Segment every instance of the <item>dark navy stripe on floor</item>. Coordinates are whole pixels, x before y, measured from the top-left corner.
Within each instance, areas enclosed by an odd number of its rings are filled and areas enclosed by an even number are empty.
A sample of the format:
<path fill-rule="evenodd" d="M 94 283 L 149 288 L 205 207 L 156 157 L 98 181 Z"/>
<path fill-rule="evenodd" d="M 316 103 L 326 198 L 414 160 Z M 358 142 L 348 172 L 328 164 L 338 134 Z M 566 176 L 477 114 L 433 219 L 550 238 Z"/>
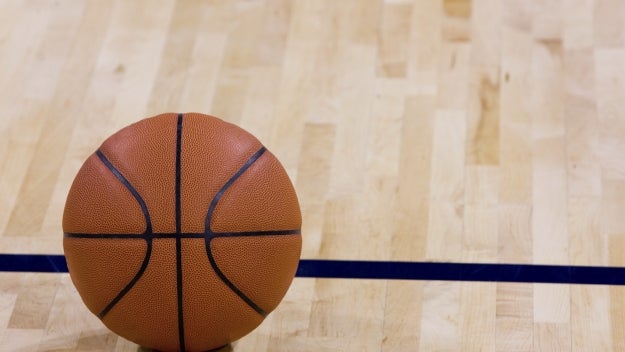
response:
<path fill-rule="evenodd" d="M 539 283 L 579 284 L 625 285 L 625 268 L 621 267 L 562 266 L 554 265 L 506 264 L 452 263 L 428 262 L 399 262 L 363 261 L 307 260 L 301 260 L 298 268 L 297 277 L 332 278 L 418 280 L 505 282 Z"/>
<path fill-rule="evenodd" d="M 68 271 L 65 257 L 61 255 L 47 255 L 25 254 L 0 254 L 0 271 L 19 272 L 53 272 L 64 273 Z"/>
<path fill-rule="evenodd" d="M 577 284 L 620 285 L 625 285 L 625 267 L 570 266 L 518 264 L 441 263 L 437 262 L 394 262 L 372 261 L 319 260 L 301 259 L 295 276 L 303 278 L 379 279 L 408 280 L 463 281 L 498 282 Z M 0 271 L 17 272 L 55 272 L 62 273 L 67 272 L 67 265 L 63 255 L 0 254 Z"/>

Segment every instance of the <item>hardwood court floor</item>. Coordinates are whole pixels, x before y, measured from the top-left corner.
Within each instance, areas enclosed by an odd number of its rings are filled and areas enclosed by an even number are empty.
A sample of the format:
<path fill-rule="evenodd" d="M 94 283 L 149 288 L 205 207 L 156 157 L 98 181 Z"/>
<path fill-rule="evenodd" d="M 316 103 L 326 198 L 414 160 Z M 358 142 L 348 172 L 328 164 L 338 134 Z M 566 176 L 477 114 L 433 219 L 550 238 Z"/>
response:
<path fill-rule="evenodd" d="M 137 119 L 163 112 L 205 112 L 238 124 L 255 134 L 281 160 L 296 185 L 303 212 L 303 258 L 370 260 L 625 266 L 625 2 L 614 0 L 418 0 L 359 0 L 138 1 L 0 0 L 0 253 L 62 254 L 61 218 L 66 194 L 77 169 L 108 135 Z M 484 282 L 324 279 L 296 278 L 284 301 L 259 329 L 231 346 L 238 351 L 625 351 L 625 288 L 618 286 Z M 139 347 L 112 334 L 86 310 L 66 274 L 18 273 L 0 273 L 0 351 L 139 351 Z"/>

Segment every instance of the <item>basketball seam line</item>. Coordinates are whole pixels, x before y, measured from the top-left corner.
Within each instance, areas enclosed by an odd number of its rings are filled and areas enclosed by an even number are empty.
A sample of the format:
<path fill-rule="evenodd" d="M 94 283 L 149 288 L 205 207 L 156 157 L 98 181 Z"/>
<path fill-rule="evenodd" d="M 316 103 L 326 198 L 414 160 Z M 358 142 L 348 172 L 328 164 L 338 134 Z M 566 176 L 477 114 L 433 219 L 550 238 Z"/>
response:
<path fill-rule="evenodd" d="M 229 189 L 236 180 L 263 155 L 266 150 L 267 149 L 263 146 L 248 159 L 237 171 L 219 190 L 215 195 L 211 201 L 205 220 L 205 232 L 211 234 L 215 233 L 210 229 L 210 223 L 212 219 L 213 214 L 217 204 L 227 189 Z"/>
<path fill-rule="evenodd" d="M 178 315 L 178 324 L 179 342 L 180 350 L 184 352 L 186 348 L 185 343 L 184 323 L 183 314 L 183 289 L 182 266 L 182 240 L 179 235 L 182 233 L 181 212 L 181 163 L 182 141 L 183 114 L 178 114 L 177 121 L 176 143 L 175 188 L 175 197 L 176 235 L 176 249 L 177 293 Z"/>
<path fill-rule="evenodd" d="M 146 222 L 146 228 L 144 233 L 152 233 L 152 229 L 151 220 L 147 206 L 141 196 L 135 188 L 129 181 L 112 163 L 104 154 L 99 148 L 96 153 L 99 158 L 103 163 L 109 170 L 122 184 L 132 195 L 138 203 L 142 211 L 144 218 Z"/>
<path fill-rule="evenodd" d="M 69 238 L 94 239 L 175 239 L 176 237 L 185 238 L 205 238 L 206 232 L 190 233 L 181 232 L 180 234 L 174 233 L 163 233 L 139 234 L 117 233 L 68 233 L 64 233 L 64 237 Z M 233 232 L 223 232 L 213 233 L 213 238 L 222 237 L 252 237 L 275 236 L 300 235 L 302 231 L 299 229 L 292 229 L 294 230 L 255 231 Z"/>
<path fill-rule="evenodd" d="M 302 234 L 300 229 L 294 229 L 292 230 L 279 230 L 257 231 L 231 232 L 224 232 L 212 233 L 213 238 L 222 237 L 252 237 L 275 236 L 298 235 Z"/>
<path fill-rule="evenodd" d="M 112 174 L 113 174 L 132 195 L 139 204 L 142 210 L 146 223 L 146 228 L 142 238 L 146 240 L 146 253 L 141 266 L 134 277 L 130 281 L 105 307 L 97 316 L 102 320 L 115 305 L 131 290 L 141 277 L 147 268 L 150 260 L 152 249 L 152 242 L 149 236 L 152 232 L 152 229 L 149 212 L 144 201 L 136 189 L 106 157 L 100 149 L 95 152 L 98 157 Z"/>
<path fill-rule="evenodd" d="M 263 145 L 259 150 L 252 155 L 245 163 L 221 188 L 213 198 L 210 203 L 205 222 L 205 234 L 206 232 L 205 242 L 207 255 L 210 263 L 218 277 L 238 296 L 256 312 L 263 317 L 265 317 L 269 314 L 240 290 L 221 270 L 217 264 L 211 249 L 211 240 L 219 235 L 211 231 L 210 225 L 216 206 L 223 195 L 241 175 L 251 167 L 265 152 L 266 149 Z"/>

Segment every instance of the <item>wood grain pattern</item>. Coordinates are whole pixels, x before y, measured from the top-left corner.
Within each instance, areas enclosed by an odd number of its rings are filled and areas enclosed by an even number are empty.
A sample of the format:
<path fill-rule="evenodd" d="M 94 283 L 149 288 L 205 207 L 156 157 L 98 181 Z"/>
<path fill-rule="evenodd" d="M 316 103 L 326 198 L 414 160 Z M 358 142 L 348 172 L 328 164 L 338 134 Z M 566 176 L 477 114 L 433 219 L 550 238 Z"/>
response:
<path fill-rule="evenodd" d="M 297 188 L 303 212 L 303 258 L 625 266 L 625 3 L 612 0 L 394 0 L 98 1 L 0 1 L 0 253 L 62 253 L 61 214 L 70 183 L 85 158 L 111 133 L 140 118 L 164 112 L 202 112 L 217 115 L 254 133 L 282 162 Z M 282 304 L 255 332 L 223 350 L 246 351 L 459 351 L 625 350 L 625 289 L 621 287 L 537 284 L 296 279 Z M 109 332 L 84 306 L 66 274 L 0 273 L 0 351 L 142 351 L 140 347 Z"/>

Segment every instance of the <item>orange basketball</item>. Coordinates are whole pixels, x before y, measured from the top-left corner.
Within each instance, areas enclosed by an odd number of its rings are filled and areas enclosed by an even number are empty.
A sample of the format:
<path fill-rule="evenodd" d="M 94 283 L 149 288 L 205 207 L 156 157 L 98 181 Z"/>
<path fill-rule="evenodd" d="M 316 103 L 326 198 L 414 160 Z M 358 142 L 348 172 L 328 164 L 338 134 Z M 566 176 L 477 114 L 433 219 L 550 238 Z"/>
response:
<path fill-rule="evenodd" d="M 301 215 L 294 188 L 280 163 L 255 137 L 236 126 L 214 117 L 195 113 L 181 114 L 168 113 L 142 120 L 119 131 L 106 140 L 85 162 L 76 177 L 69 192 L 63 217 L 64 247 L 71 278 L 86 306 L 118 335 L 144 346 L 165 351 L 201 351 L 220 347 L 251 332 L 282 300 L 295 274 L 301 250 Z"/>

